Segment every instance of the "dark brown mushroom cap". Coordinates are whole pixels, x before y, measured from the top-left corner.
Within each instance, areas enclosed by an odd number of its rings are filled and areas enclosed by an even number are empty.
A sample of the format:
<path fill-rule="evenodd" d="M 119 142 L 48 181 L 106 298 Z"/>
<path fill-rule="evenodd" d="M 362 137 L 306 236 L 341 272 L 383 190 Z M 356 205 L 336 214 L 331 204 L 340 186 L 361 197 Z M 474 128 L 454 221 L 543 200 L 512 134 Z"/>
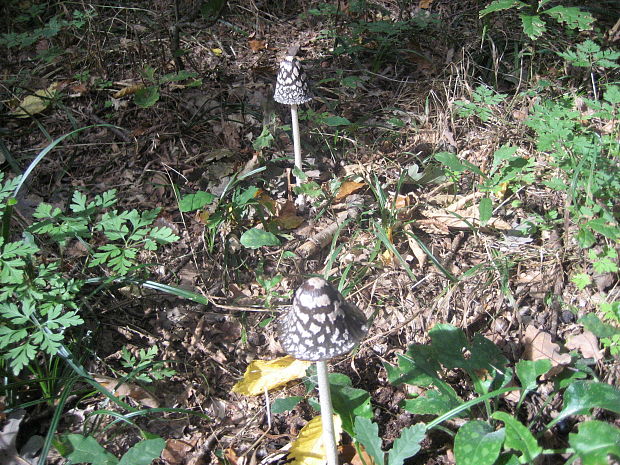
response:
<path fill-rule="evenodd" d="M 280 319 L 278 329 L 279 341 L 285 352 L 300 360 L 316 361 L 327 360 L 346 353 L 350 351 L 368 331 L 366 317 L 357 307 L 345 301 L 342 295 L 328 282 L 321 278 L 311 278 L 306 281 L 296 290 L 292 306 Z"/>
<path fill-rule="evenodd" d="M 312 99 L 312 95 L 309 91 L 307 78 L 300 61 L 295 56 L 287 56 L 280 64 L 280 69 L 277 78 L 274 96 L 274 100 L 279 103 L 289 105 L 306 103 Z"/>

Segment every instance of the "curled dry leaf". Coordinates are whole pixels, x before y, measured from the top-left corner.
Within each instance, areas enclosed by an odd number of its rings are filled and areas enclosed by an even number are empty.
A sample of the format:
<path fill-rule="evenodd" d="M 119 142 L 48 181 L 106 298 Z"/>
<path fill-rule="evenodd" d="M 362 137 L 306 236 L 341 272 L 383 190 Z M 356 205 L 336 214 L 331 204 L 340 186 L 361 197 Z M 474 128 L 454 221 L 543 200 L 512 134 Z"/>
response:
<path fill-rule="evenodd" d="M 567 353 L 560 353 L 560 346 L 552 342 L 551 334 L 537 329 L 534 325 L 529 325 L 526 329 L 523 342 L 525 347 L 523 357 L 527 360 L 532 360 L 549 359 L 552 364 L 552 368 L 545 376 L 548 378 L 557 374 L 563 370 L 563 368 L 571 362 L 571 356 Z"/>
<path fill-rule="evenodd" d="M 591 358 L 597 361 L 603 360 L 603 356 L 602 351 L 599 349 L 598 338 L 591 332 L 584 329 L 583 333 L 570 336 L 567 339 L 566 348 L 573 350 L 579 350 L 584 357 L 585 358 Z"/>
<path fill-rule="evenodd" d="M 138 91 L 144 88 L 144 84 L 134 84 L 136 85 L 131 85 L 122 89 L 121 89 L 114 94 L 113 93 L 113 98 L 118 99 L 122 98 L 123 97 L 135 94 Z"/>
<path fill-rule="evenodd" d="M 245 371 L 243 379 L 238 382 L 233 386 L 232 391 L 238 394 L 253 396 L 263 394 L 265 390 L 269 390 L 277 388 L 293 380 L 298 379 L 304 376 L 308 367 L 313 362 L 301 361 L 290 356 L 286 356 L 271 361 L 259 360 L 255 360 L 250 363 Z"/>
<path fill-rule="evenodd" d="M 97 375 L 92 378 L 118 397 L 124 397 L 128 396 L 137 402 L 147 407 L 154 408 L 158 408 L 160 404 L 158 399 L 139 385 L 131 383 L 125 383 L 118 385 L 119 381 L 118 379 L 99 375 Z"/>
<path fill-rule="evenodd" d="M 321 417 L 317 416 L 310 421 L 301 429 L 297 438 L 292 444 L 290 449 L 289 456 L 292 460 L 291 465 L 324 465 L 326 461 L 326 457 L 323 436 L 323 431 Z M 338 443 L 342 430 L 342 421 L 338 415 L 334 415 L 333 420 L 336 439 L 336 443 Z"/>
<path fill-rule="evenodd" d="M 258 40 L 252 39 L 248 41 L 248 44 L 250 48 L 253 52 L 257 52 L 266 48 L 266 41 L 262 40 Z"/>

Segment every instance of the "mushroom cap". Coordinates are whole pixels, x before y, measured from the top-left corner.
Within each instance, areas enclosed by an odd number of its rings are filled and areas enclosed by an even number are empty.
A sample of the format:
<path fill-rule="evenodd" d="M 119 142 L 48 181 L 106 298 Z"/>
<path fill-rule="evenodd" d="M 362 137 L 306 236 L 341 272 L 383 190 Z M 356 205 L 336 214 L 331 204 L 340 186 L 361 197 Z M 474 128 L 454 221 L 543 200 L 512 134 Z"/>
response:
<path fill-rule="evenodd" d="M 307 78 L 302 66 L 298 58 L 288 55 L 280 64 L 280 69 L 277 78 L 274 96 L 274 100 L 279 103 L 288 105 L 301 104 L 305 103 L 311 100 L 312 96 L 309 91 Z"/>
<path fill-rule="evenodd" d="M 350 351 L 368 331 L 366 316 L 354 305 L 346 302 L 338 290 L 328 282 L 321 278 L 314 277 L 307 280 L 296 290 L 292 305 L 286 313 L 279 319 L 278 334 L 280 343 L 285 352 L 300 360 L 315 361 L 327 360 L 346 353 Z"/>

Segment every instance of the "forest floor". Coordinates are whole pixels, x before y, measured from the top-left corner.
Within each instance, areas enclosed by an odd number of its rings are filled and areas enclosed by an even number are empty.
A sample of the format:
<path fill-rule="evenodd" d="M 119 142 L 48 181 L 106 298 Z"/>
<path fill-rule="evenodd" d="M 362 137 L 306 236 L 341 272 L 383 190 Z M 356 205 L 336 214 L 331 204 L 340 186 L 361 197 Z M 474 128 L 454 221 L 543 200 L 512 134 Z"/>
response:
<path fill-rule="evenodd" d="M 248 397 L 230 391 L 252 360 L 283 356 L 275 334 L 275 317 L 290 304 L 293 290 L 309 275 L 326 276 L 373 321 L 368 336 L 352 355 L 332 361 L 331 370 L 349 375 L 354 387 L 369 392 L 380 436 L 388 448 L 404 428 L 429 418 L 402 410 L 402 401 L 413 393 L 411 386 L 390 384 L 385 367 L 415 343 L 429 343 L 428 330 L 440 322 L 462 328 L 469 338 L 478 333 L 493 341 L 512 364 L 535 351 L 546 353 L 561 370 L 569 352 L 585 361 L 602 382 L 617 384 L 620 374 L 617 357 L 610 356 L 578 321 L 581 316 L 598 311 L 600 302 L 619 300 L 618 272 L 597 272 L 574 238 L 578 227 L 566 213 L 570 202 L 566 191 L 554 190 L 539 182 L 507 182 L 492 194 L 493 216 L 481 226 L 479 204 L 489 194 L 480 189 L 485 180 L 466 165 L 449 170 L 435 156 L 454 154 L 488 174 L 498 166 L 494 155 L 502 146 L 513 146 L 524 160 L 533 160 L 533 177 L 548 168 L 525 121 L 539 97 L 525 92 L 545 81 L 569 79 L 576 95 L 591 92 L 588 74 L 563 68 L 559 61 L 514 52 L 521 44 L 519 19 L 510 12 L 493 18 L 485 32 L 478 15 L 485 1 L 378 2 L 356 11 L 356 2 L 343 2 L 338 11 L 318 2 L 229 1 L 220 11 L 208 11 L 205 5 L 157 0 L 152 2 L 50 3 L 52 13 L 69 20 L 75 9 L 85 14 L 84 24 L 65 27 L 25 48 L 10 48 L 0 59 L 6 148 L 21 171 L 54 139 L 77 128 L 95 125 L 62 142 L 38 164 L 18 205 L 18 228 L 32 224 L 34 208 L 42 201 L 66 209 L 76 189 L 91 197 L 115 188 L 120 209 L 162 209 L 156 223 L 170 227 L 181 239 L 157 252 L 143 252 L 139 259 L 151 265 L 150 280 L 181 287 L 206 297 L 208 305 L 130 286 L 105 290 L 88 299 L 90 309 L 84 316 L 90 336 L 84 350 L 87 371 L 111 387 L 123 372 L 121 346 L 132 352 L 157 346 L 157 357 L 177 372 L 125 397 L 132 405 L 182 408 L 205 414 L 210 419 L 170 413 L 138 418 L 138 426 L 167 440 L 160 464 L 224 463 L 256 463 L 290 443 L 314 413 L 305 402 L 288 412 L 266 415 L 266 396 Z M 315 98 L 300 108 L 303 162 L 315 195 L 304 210 L 294 205 L 290 109 L 273 101 L 275 77 L 286 50 L 296 43 Z M 421 452 L 406 464 L 454 464 L 450 435 L 438 430 L 423 441 Z M 86 417 L 104 407 L 103 396 L 71 399 L 58 431 L 81 431 Z M 542 382 L 526 402 L 523 422 L 545 422 L 557 412 L 559 400 L 543 405 L 553 384 Z M 487 106 L 489 117 L 461 116 L 455 102 L 471 102 L 481 82 L 510 97 Z M 53 85 L 58 92 L 51 105 L 25 119 L 9 113 L 24 96 Z M 98 439 L 117 457 L 140 439 L 134 428 L 118 426 L 102 429 Z M 63 253 L 63 272 L 92 276 L 110 273 L 104 267 L 82 268 L 86 251 L 76 240 Z M 277 223 L 280 245 L 249 248 L 239 242 L 245 230 Z M 23 434 L 44 435 L 54 408 L 45 403 L 29 410 Z M 223 198 L 219 203 L 182 214 L 179 199 L 202 190 Z M 472 395 L 459 370 L 445 370 L 445 378 L 465 400 Z M 308 241 L 337 221 L 337 236 L 307 253 Z M 299 381 L 270 394 L 271 399 L 307 394 Z M 11 31 L 22 3 L 9 2 L 2 23 Z M 590 286 L 579 286 L 570 278 L 583 271 L 593 278 Z M 553 445 L 565 443 L 567 433 L 554 431 Z M 258 187 L 251 201 L 240 197 L 251 186 Z M 49 463 L 65 463 L 52 448 Z M 602 16 L 599 29 L 615 26 Z M 604 250 L 600 240 L 591 249 Z"/>

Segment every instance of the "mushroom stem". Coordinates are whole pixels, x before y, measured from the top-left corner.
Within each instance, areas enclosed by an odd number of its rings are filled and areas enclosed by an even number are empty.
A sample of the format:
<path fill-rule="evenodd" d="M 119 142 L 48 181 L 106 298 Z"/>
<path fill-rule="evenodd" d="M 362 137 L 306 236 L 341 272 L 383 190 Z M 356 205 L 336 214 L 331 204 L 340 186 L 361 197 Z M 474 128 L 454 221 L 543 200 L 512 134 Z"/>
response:
<path fill-rule="evenodd" d="M 292 104 L 291 107 L 292 127 L 293 133 L 294 157 L 294 162 L 295 166 L 299 171 L 303 171 L 302 166 L 302 159 L 300 143 L 300 137 L 298 117 L 298 104 Z M 301 184 L 299 177 L 297 180 L 297 185 Z"/>
<path fill-rule="evenodd" d="M 334 428 L 333 419 L 332 403 L 328 378 L 328 370 L 326 361 L 317 361 L 316 363 L 322 422 L 323 438 L 328 465 L 338 465 L 337 450 Z"/>

